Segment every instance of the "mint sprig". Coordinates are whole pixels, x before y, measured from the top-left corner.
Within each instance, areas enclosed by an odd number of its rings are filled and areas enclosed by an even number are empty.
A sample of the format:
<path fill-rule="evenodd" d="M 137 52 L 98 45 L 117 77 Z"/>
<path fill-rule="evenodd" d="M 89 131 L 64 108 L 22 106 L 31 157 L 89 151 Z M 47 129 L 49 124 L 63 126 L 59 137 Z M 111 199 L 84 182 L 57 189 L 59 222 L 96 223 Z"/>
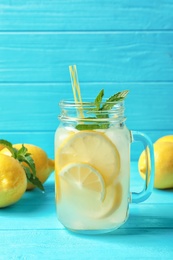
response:
<path fill-rule="evenodd" d="M 93 117 L 92 116 L 93 121 L 95 118 L 98 123 L 91 123 L 89 124 L 88 122 L 83 124 L 77 124 L 76 129 L 79 130 L 88 130 L 101 129 L 105 129 L 109 128 L 109 124 L 108 122 L 102 123 L 104 122 L 99 123 L 98 120 L 98 119 L 109 118 L 109 114 L 108 111 L 112 109 L 112 107 L 118 103 L 119 102 L 124 100 L 129 92 L 128 90 L 125 90 L 121 92 L 119 92 L 115 94 L 109 98 L 102 104 L 102 100 L 104 95 L 104 90 L 102 89 L 97 96 L 94 101 L 95 108 L 87 109 L 87 113 L 95 113 L 95 117 Z M 90 119 L 92 117 L 87 117 L 86 119 Z"/>
<path fill-rule="evenodd" d="M 20 162 L 20 163 L 24 170 L 28 181 L 35 185 L 37 187 L 41 190 L 44 191 L 44 188 L 40 180 L 37 178 L 36 173 L 36 169 L 34 161 L 29 152 L 28 154 L 28 150 L 22 143 L 22 147 L 19 149 L 14 148 L 12 144 L 8 141 L 6 140 L 0 139 L 0 144 L 1 144 L 5 147 L 11 152 L 11 156 Z M 21 164 L 24 162 L 26 165 Z"/>
<path fill-rule="evenodd" d="M 109 110 L 118 102 L 123 101 L 129 92 L 128 90 L 123 90 L 125 91 L 119 92 L 117 93 L 112 96 L 106 100 L 106 101 L 103 105 L 100 110 Z"/>

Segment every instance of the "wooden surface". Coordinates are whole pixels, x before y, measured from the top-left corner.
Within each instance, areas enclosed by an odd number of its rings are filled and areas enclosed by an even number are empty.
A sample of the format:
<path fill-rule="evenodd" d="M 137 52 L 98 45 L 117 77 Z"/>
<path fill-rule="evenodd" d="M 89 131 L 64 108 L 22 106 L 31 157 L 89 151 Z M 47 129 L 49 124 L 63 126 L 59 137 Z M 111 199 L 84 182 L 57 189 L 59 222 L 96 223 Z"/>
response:
<path fill-rule="evenodd" d="M 38 189 L 31 192 L 27 192 L 20 201 L 13 206 L 0 210 L 0 259 L 68 259 L 159 259 L 172 259 L 173 255 L 172 239 L 173 235 L 173 207 L 172 194 L 173 190 L 163 191 L 155 190 L 149 199 L 144 203 L 130 205 L 130 213 L 128 221 L 122 227 L 111 233 L 102 235 L 80 235 L 67 231 L 59 222 L 56 215 L 54 199 L 54 175 L 52 174 L 45 185 L 45 193 L 41 193 Z M 131 190 L 135 190 L 138 186 L 142 184 L 136 169 L 137 165 L 134 161 L 131 166 L 132 187 Z"/>
<path fill-rule="evenodd" d="M 58 124 L 57 117 L 59 112 L 57 103 L 62 99 L 72 97 L 68 65 L 77 64 L 83 97 L 94 97 L 104 87 L 106 97 L 118 91 L 124 89 L 129 89 L 130 93 L 126 103 L 127 126 L 133 130 L 139 130 L 149 134 L 153 142 L 160 136 L 172 133 L 173 125 L 173 104 L 172 100 L 173 92 L 173 23 L 173 5 L 172 1 L 157 0 L 153 1 L 148 0 L 144 2 L 125 0 L 121 1 L 103 0 L 101 4 L 94 0 L 65 0 L 52 1 L 44 0 L 38 3 L 34 0 L 24 1 L 26 0 L 12 1 L 0 0 L 0 94 L 1 98 L 0 107 L 1 118 L 0 127 L 2 135 L 8 138 L 13 142 L 24 140 L 41 145 L 53 156 L 53 135 Z M 136 148 L 132 156 L 134 160 L 138 159 L 140 149 Z M 37 140 L 39 134 L 41 141 Z"/>
<path fill-rule="evenodd" d="M 129 129 L 141 131 L 149 135 L 153 142 L 163 135 L 173 134 L 173 0 L 147 0 L 143 1 L 135 0 L 101 0 L 44 0 L 40 1 L 30 0 L 0 0 L 0 137 L 15 143 L 24 142 L 32 143 L 41 146 L 52 159 L 54 155 L 54 133 L 58 123 L 58 103 L 61 99 L 72 98 L 72 94 L 68 66 L 72 64 L 77 65 L 83 97 L 95 97 L 102 87 L 107 97 L 120 90 L 129 89 L 130 93 L 126 101 L 126 107 L 127 125 Z M 148 201 L 139 205 L 131 205 L 129 221 L 123 227 L 112 234 L 101 236 L 79 236 L 67 232 L 56 219 L 54 199 L 54 183 L 53 176 L 46 184 L 46 193 L 43 194 L 36 190 L 32 193 L 26 193 L 22 200 L 14 206 L 0 211 L 0 259 L 73 259 L 136 259 L 172 259 L 173 255 L 173 200 L 172 191 L 155 191 Z M 132 161 L 133 181 L 134 188 L 138 187 L 137 161 L 142 148 L 139 144 L 133 144 L 131 157 Z"/>

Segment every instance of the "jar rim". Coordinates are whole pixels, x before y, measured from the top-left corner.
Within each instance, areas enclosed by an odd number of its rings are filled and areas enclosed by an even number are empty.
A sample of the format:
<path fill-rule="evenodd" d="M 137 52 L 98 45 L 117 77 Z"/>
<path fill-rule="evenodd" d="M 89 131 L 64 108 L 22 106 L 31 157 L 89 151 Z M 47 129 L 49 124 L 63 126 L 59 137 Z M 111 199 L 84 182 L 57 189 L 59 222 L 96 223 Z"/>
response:
<path fill-rule="evenodd" d="M 62 100 L 57 104 L 61 107 L 89 107 L 89 106 L 94 107 L 96 106 L 95 102 L 89 98 L 85 98 L 82 102 L 75 102 L 75 101 L 71 99 L 66 99 Z M 117 107 L 122 106 L 124 105 L 124 100 L 122 101 L 107 101 L 107 99 L 105 98 L 103 98 L 101 104 L 99 105 L 103 105 L 106 101 L 107 104 L 114 104 L 114 107 L 119 106 Z"/>
<path fill-rule="evenodd" d="M 109 105 L 104 107 L 102 106 L 106 103 L 103 101 L 107 99 L 103 99 L 99 107 L 99 109 L 92 99 L 84 99 L 83 102 L 79 102 L 77 103 L 73 100 L 62 100 L 59 102 L 60 110 L 60 114 L 58 118 L 62 121 L 66 121 L 66 122 L 70 121 L 91 122 L 97 122 L 101 123 L 108 122 L 124 122 L 126 119 L 124 115 L 124 101 L 125 100 L 116 102 L 114 101 L 110 101 L 105 104 Z"/>

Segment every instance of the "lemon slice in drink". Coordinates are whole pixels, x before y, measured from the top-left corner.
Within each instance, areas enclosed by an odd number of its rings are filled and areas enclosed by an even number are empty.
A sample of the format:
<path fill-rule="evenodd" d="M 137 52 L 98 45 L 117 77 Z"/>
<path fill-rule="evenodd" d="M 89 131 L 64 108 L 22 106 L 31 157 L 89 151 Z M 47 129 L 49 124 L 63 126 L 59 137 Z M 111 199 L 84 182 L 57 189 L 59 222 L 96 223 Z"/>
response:
<path fill-rule="evenodd" d="M 116 212 L 119 207 L 120 207 L 122 200 L 122 187 L 120 183 L 121 182 L 117 183 L 115 184 L 117 185 L 112 185 L 107 188 L 107 191 L 105 199 L 102 205 L 98 205 L 98 210 L 94 212 L 93 217 L 100 218 L 105 218 L 110 216 L 115 212 Z"/>
<path fill-rule="evenodd" d="M 120 169 L 120 156 L 118 151 L 116 147 L 107 136 L 103 133 L 96 131 L 80 131 L 73 134 L 66 138 L 59 148 L 56 152 L 56 172 L 58 172 L 66 165 L 72 163 L 76 163 L 80 162 L 88 164 L 97 170 L 102 176 L 104 180 L 106 185 L 109 185 L 114 178 L 116 178 L 119 173 Z"/>
<path fill-rule="evenodd" d="M 66 166 L 61 170 L 59 174 L 60 178 L 62 178 L 69 184 L 67 185 L 74 186 L 76 190 L 77 189 L 81 191 L 81 195 L 82 197 L 82 192 L 86 190 L 91 191 L 95 192 L 94 193 L 99 195 L 99 200 L 103 201 L 105 197 L 105 185 L 104 181 L 102 177 L 98 171 L 88 164 L 82 163 L 71 163 Z"/>

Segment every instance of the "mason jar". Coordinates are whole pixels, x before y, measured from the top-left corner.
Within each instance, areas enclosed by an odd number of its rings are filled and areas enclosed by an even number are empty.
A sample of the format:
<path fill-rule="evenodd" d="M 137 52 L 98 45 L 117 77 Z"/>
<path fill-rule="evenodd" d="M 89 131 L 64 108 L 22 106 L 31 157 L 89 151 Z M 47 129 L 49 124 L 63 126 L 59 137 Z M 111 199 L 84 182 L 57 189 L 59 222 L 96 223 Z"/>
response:
<path fill-rule="evenodd" d="M 151 141 L 148 136 L 140 132 L 130 131 L 125 124 L 126 119 L 124 113 L 124 102 L 117 102 L 113 104 L 109 104 L 106 109 L 97 111 L 94 103 L 87 100 L 81 103 L 76 103 L 72 101 L 61 101 L 59 104 L 60 111 L 59 120 L 59 125 L 55 134 L 55 194 L 57 215 L 60 222 L 69 230 L 81 233 L 98 234 L 113 231 L 125 223 L 128 218 L 129 208 L 129 202 L 138 203 L 147 199 L 150 195 L 152 191 L 154 179 L 154 161 L 153 146 Z M 150 152 L 146 154 L 147 170 L 143 190 L 138 193 L 130 192 L 130 155 L 131 143 L 135 141 L 143 142 L 144 148 L 148 147 Z"/>

